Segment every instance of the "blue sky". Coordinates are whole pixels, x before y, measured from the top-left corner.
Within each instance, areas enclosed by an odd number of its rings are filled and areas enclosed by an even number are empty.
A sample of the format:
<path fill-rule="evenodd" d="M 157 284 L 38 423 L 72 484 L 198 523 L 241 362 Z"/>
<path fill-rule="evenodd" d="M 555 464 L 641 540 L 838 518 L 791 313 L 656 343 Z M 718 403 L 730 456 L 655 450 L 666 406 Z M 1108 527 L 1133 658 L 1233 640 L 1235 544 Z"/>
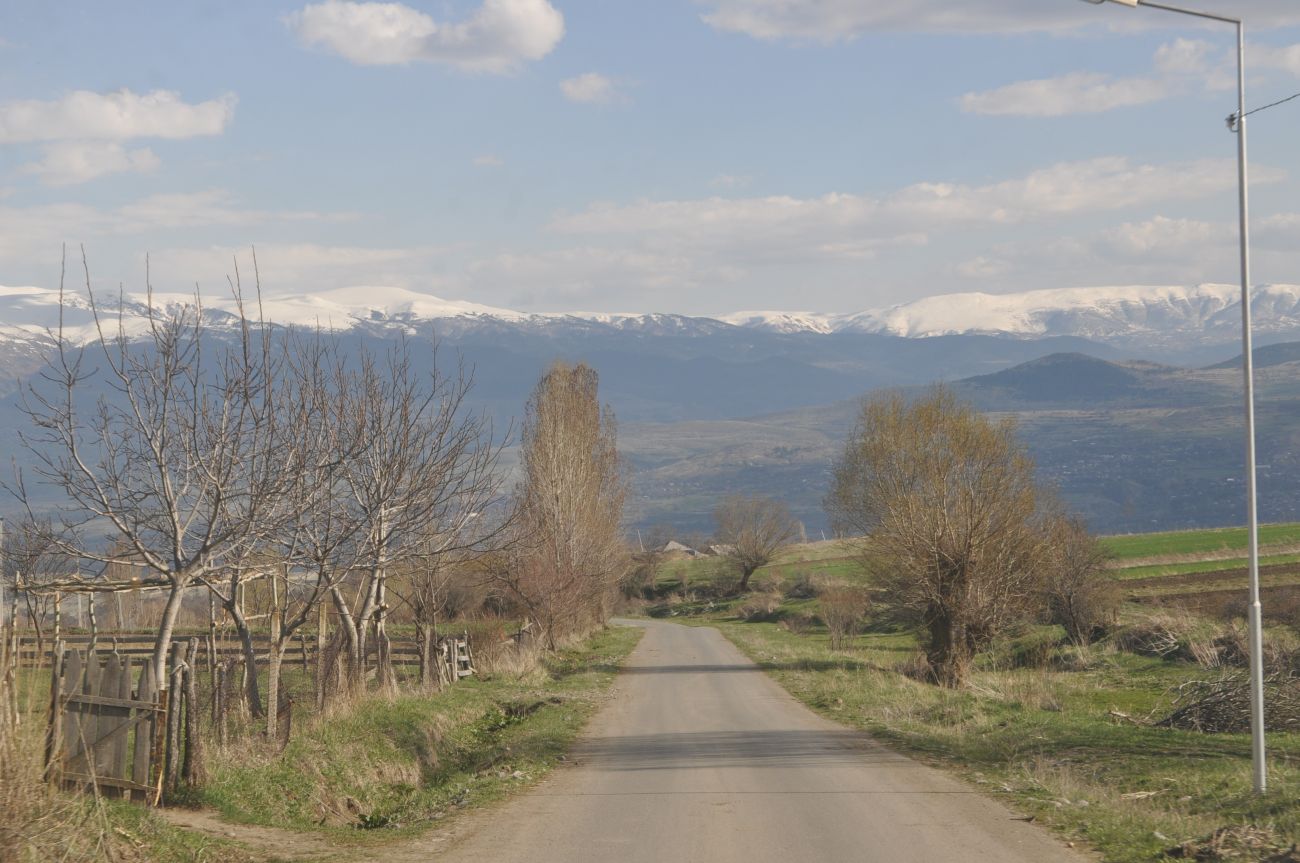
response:
<path fill-rule="evenodd" d="M 1234 107 L 1231 29 L 1153 10 L 1055 0 L 463 0 L 397 3 L 52 3 L 13 0 L 0 24 L 0 284 L 56 284 L 61 243 L 84 244 L 97 284 L 141 288 L 146 254 L 158 289 L 221 291 L 233 257 L 256 245 L 265 290 L 276 295 L 383 284 L 521 310 L 724 312 L 745 309 L 852 311 L 948 292 L 1236 280 L 1235 141 L 1222 120 Z M 1300 282 L 1300 104 L 1299 100 L 1254 117 L 1250 125 L 1257 282 Z M 1202 7 L 1244 16 L 1250 27 L 1250 97 L 1255 104 L 1300 92 L 1300 5 L 1278 0 L 1206 0 Z"/>

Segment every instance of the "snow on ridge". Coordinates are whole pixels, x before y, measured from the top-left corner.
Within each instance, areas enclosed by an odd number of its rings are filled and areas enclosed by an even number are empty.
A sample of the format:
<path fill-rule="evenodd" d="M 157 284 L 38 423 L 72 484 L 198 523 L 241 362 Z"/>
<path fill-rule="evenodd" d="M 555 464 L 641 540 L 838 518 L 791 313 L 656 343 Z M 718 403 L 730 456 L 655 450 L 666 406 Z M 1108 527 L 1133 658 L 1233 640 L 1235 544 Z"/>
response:
<path fill-rule="evenodd" d="M 837 316 L 829 314 L 803 311 L 742 311 L 716 316 L 716 319 L 734 326 L 785 333 L 808 332 L 827 334 L 834 330 L 832 322 Z"/>
<path fill-rule="evenodd" d="M 396 328 L 435 320 L 492 321 L 541 327 L 579 321 L 630 332 L 688 332 L 702 334 L 719 328 L 736 327 L 782 333 L 867 332 L 914 338 L 973 333 L 1028 337 L 1068 335 L 1096 338 L 1209 334 L 1239 326 L 1238 285 L 1204 284 L 1043 289 L 1012 294 L 962 293 L 933 296 L 885 308 L 846 314 L 770 310 L 737 312 L 711 317 L 658 313 L 563 312 L 526 313 L 389 286 L 348 287 L 311 294 L 273 295 L 261 297 L 261 314 L 276 324 L 349 329 L 362 323 Z M 59 324 L 59 293 L 55 290 L 26 286 L 0 286 L 0 331 L 7 339 L 40 338 Z M 1300 286 L 1280 284 L 1259 286 L 1253 291 L 1254 317 L 1260 330 L 1300 330 Z M 94 337 L 94 323 L 87 298 L 75 291 L 65 295 L 64 324 L 67 337 L 81 343 Z M 123 324 L 131 335 L 147 327 L 145 298 L 137 293 L 125 296 Z M 232 296 L 220 294 L 201 298 L 213 326 L 223 326 L 236 309 Z M 118 296 L 109 292 L 98 293 L 103 323 L 116 330 Z M 193 294 L 154 293 L 154 306 L 163 309 L 194 302 Z M 257 316 L 256 297 L 245 296 L 246 312 Z"/>
<path fill-rule="evenodd" d="M 284 325 L 321 326 L 349 326 L 358 321 L 398 321 L 414 319 L 425 320 L 454 317 L 488 317 L 511 321 L 525 320 L 528 316 L 514 311 L 464 301 L 448 300 L 402 288 L 377 286 L 373 287 L 351 287 L 324 291 L 317 293 L 262 297 L 262 311 L 268 320 Z M 233 311 L 233 301 L 226 304 Z"/>
<path fill-rule="evenodd" d="M 1124 332 L 1164 332 L 1174 329 L 1201 328 L 1217 323 L 1223 311 L 1238 308 L 1240 288 L 1236 285 L 1206 284 L 1194 286 L 1132 286 L 1035 290 L 1016 294 L 961 293 L 930 297 L 880 310 L 872 310 L 842 317 L 836 323 L 836 330 L 875 332 L 908 337 L 922 337 L 967 333 L 995 333 L 1022 336 L 1069 335 L 1100 335 Z M 1289 317 L 1300 311 L 1300 285 L 1266 285 L 1253 289 L 1253 302 Z"/>

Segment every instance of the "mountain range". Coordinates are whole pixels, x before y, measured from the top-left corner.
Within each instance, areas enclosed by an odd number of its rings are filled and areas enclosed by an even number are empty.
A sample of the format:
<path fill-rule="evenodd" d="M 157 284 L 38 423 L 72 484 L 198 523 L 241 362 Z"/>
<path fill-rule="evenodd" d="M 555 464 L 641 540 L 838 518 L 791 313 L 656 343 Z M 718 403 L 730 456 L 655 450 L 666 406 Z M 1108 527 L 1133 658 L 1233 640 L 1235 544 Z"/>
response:
<path fill-rule="evenodd" d="M 620 446 L 633 468 L 632 517 L 636 523 L 669 522 L 684 531 L 707 531 L 712 505 L 727 492 L 761 492 L 788 499 L 811 532 L 825 527 L 820 505 L 832 462 L 863 394 L 881 387 L 917 387 L 944 380 L 983 410 L 1016 416 L 1043 475 L 1100 530 L 1116 531 L 1221 524 L 1239 521 L 1240 399 L 1238 290 L 1231 285 L 1130 287 L 1037 291 L 1010 295 L 952 294 L 883 309 L 842 315 L 789 312 L 742 312 L 709 317 L 670 314 L 524 313 L 379 286 L 245 301 L 273 324 L 328 328 L 348 346 L 403 336 L 412 344 L 418 362 L 429 366 L 457 355 L 474 370 L 473 402 L 506 426 L 519 415 L 538 376 L 556 358 L 587 361 L 600 371 L 602 394 L 620 418 Z M 1270 284 L 1252 292 L 1260 391 L 1261 507 L 1265 517 L 1300 518 L 1300 494 L 1291 494 L 1287 480 L 1300 445 L 1290 431 L 1300 412 L 1300 287 Z M 15 391 L 37 371 L 53 346 L 50 333 L 60 322 L 60 297 L 54 290 L 0 287 L 0 437 L 21 465 L 25 453 L 12 443 L 25 423 Z M 99 296 L 102 325 L 137 335 L 149 325 L 148 298 Z M 86 296 L 72 293 L 62 303 L 63 334 L 75 343 L 94 339 L 96 323 Z M 209 336 L 221 340 L 237 323 L 233 298 L 203 297 Z M 194 301 L 182 294 L 154 294 L 154 308 Z"/>
<path fill-rule="evenodd" d="M 540 330 L 578 327 L 622 332 L 708 336 L 730 327 L 786 334 L 864 333 L 912 338 L 973 334 L 1023 338 L 1075 337 L 1110 343 L 1155 339 L 1157 343 L 1190 338 L 1198 342 L 1220 343 L 1234 338 L 1241 324 L 1239 286 L 1201 283 L 1193 286 L 1141 286 L 1052 289 L 1007 294 L 965 293 L 938 295 L 903 304 L 851 313 L 772 311 L 741 311 L 710 317 L 660 313 L 527 313 L 438 297 L 394 287 L 345 288 L 313 294 L 261 297 L 261 313 L 270 321 L 284 325 L 319 326 L 337 330 L 360 328 L 418 329 L 422 323 L 439 322 L 444 335 L 454 335 L 481 327 L 525 327 Z M 0 337 L 11 340 L 38 336 L 57 324 L 60 293 L 36 287 L 0 287 Z M 1260 285 L 1251 292 L 1255 329 L 1262 334 L 1300 333 L 1300 285 Z M 76 292 L 64 299 L 65 310 L 71 312 L 65 326 L 73 339 L 91 336 L 88 299 Z M 203 297 L 213 326 L 231 319 L 236 304 L 232 296 Z M 122 298 L 127 320 L 144 318 L 147 298 L 133 293 Z M 191 294 L 154 294 L 153 303 L 162 308 L 195 301 Z M 118 296 L 100 296 L 100 307 L 116 310 Z M 244 297 L 249 310 L 256 300 Z"/>

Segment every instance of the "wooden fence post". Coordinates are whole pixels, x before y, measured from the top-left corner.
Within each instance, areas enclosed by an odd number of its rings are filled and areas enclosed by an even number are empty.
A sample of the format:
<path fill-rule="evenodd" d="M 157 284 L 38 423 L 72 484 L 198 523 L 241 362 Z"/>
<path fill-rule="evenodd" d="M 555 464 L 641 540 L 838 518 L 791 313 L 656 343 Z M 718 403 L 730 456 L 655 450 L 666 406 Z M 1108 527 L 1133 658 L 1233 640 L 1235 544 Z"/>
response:
<path fill-rule="evenodd" d="M 323 597 L 318 601 L 316 644 L 316 672 L 315 687 L 316 707 L 318 712 L 324 710 L 325 703 L 326 681 L 325 677 L 326 671 L 325 663 L 326 641 L 328 622 L 327 598 Z"/>
<path fill-rule="evenodd" d="M 160 788 L 152 774 L 158 763 L 157 754 L 162 728 L 162 713 L 155 708 L 147 718 L 137 724 L 135 746 L 131 777 L 133 782 L 139 785 Z M 136 700 L 157 705 L 158 695 L 152 657 L 147 657 L 142 665 L 136 689 Z M 153 794 L 153 801 L 146 798 L 146 802 L 156 802 L 157 795 Z M 160 776 L 162 769 L 157 769 Z"/>
<path fill-rule="evenodd" d="M 171 672 L 166 696 L 167 710 L 166 742 L 164 749 L 164 767 L 163 784 L 164 794 L 174 791 L 178 785 L 180 763 L 182 696 L 184 685 L 184 646 L 180 642 L 172 644 Z"/>
<path fill-rule="evenodd" d="M 58 773 L 58 764 L 60 759 L 63 736 L 62 725 L 61 685 L 64 662 L 64 648 L 61 642 L 56 642 L 54 659 L 51 671 L 50 704 L 50 711 L 45 744 L 45 776 L 48 781 L 57 782 L 59 778 Z"/>
<path fill-rule="evenodd" d="M 192 788 L 197 786 L 202 773 L 202 754 L 198 723 L 199 716 L 197 690 L 199 643 L 197 637 L 189 640 L 188 662 L 184 672 L 184 696 L 185 706 L 184 729 L 184 752 L 182 778 L 186 785 Z"/>

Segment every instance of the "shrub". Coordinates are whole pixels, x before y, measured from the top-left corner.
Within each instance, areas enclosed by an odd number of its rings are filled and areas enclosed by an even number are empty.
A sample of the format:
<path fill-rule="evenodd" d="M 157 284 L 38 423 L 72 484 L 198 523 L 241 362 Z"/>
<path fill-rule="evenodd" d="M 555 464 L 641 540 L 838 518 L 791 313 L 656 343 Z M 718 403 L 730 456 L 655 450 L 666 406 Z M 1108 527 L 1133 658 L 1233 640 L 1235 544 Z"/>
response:
<path fill-rule="evenodd" d="M 1021 668 L 1045 669 L 1057 663 L 1058 657 L 1065 641 L 1061 629 L 1054 626 L 1025 627 L 1018 632 L 996 639 L 989 648 L 979 658 L 980 666 L 990 670 L 1005 670 Z"/>
<path fill-rule="evenodd" d="M 1106 569 L 1106 554 L 1079 519 L 1060 518 L 1053 521 L 1049 529 L 1050 545 L 1046 558 L 1047 572 L 1044 587 L 1044 596 L 1050 616 L 1050 622 L 1064 627 L 1067 635 L 1077 645 L 1086 645 L 1105 633 L 1105 628 L 1114 624 L 1123 596 L 1111 572 Z"/>
<path fill-rule="evenodd" d="M 736 609 L 737 617 L 746 622 L 765 622 L 773 620 L 782 603 L 782 596 L 778 593 L 759 593 L 750 595 Z"/>
<path fill-rule="evenodd" d="M 787 615 L 780 620 L 777 626 L 796 635 L 806 635 L 816 626 L 816 618 L 812 615 L 805 612 L 801 612 Z"/>
<path fill-rule="evenodd" d="M 751 582 L 751 586 L 754 590 L 765 593 L 779 593 L 782 579 L 778 574 L 766 571 L 760 573 L 756 573 Z"/>
<path fill-rule="evenodd" d="M 843 649 L 857 632 L 862 619 L 871 606 L 870 596 L 866 589 L 842 585 L 837 585 L 823 591 L 819 598 L 820 615 L 829 630 L 831 649 Z"/>
<path fill-rule="evenodd" d="M 918 650 L 895 666 L 895 670 L 900 674 L 911 679 L 925 683 L 936 683 L 937 677 L 927 655 L 924 651 Z"/>
<path fill-rule="evenodd" d="M 1158 609 L 1146 617 L 1123 628 L 1115 634 L 1115 644 L 1121 650 L 1141 655 L 1172 659 L 1197 660 L 1191 645 L 1194 640 L 1206 638 L 1207 625 L 1184 610 Z"/>
<path fill-rule="evenodd" d="M 818 576 L 805 570 L 800 570 L 795 579 L 785 590 L 785 596 L 789 599 L 808 599 L 816 597 L 824 587 L 822 579 Z"/>

